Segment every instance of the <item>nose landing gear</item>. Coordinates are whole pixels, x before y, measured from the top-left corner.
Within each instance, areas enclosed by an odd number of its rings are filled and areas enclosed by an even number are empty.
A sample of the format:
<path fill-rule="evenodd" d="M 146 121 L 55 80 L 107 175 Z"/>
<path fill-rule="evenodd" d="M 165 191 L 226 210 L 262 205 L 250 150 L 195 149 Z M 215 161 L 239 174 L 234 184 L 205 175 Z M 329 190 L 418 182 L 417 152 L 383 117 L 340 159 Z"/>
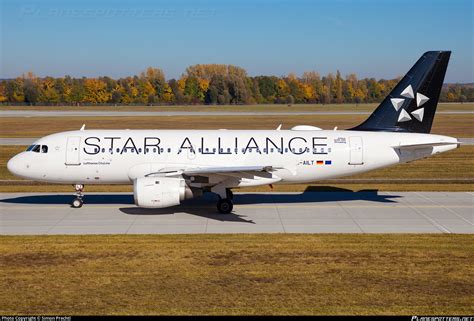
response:
<path fill-rule="evenodd" d="M 83 193 L 84 185 L 80 184 L 79 184 L 74 185 L 74 186 L 76 193 L 74 194 L 75 198 L 71 203 L 71 206 L 74 208 L 78 208 L 82 207 L 83 203 Z"/>

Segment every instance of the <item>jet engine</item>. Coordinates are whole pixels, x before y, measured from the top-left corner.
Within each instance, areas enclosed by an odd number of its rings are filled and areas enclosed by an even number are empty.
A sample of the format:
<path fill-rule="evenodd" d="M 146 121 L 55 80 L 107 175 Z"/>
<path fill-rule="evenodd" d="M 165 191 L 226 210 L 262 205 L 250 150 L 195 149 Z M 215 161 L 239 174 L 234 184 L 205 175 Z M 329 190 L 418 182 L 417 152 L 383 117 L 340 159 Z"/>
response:
<path fill-rule="evenodd" d="M 183 178 L 159 177 L 141 177 L 134 180 L 134 200 L 136 205 L 145 208 L 162 208 L 179 205 L 182 200 L 195 197 L 201 191 L 192 189 L 188 186 Z"/>

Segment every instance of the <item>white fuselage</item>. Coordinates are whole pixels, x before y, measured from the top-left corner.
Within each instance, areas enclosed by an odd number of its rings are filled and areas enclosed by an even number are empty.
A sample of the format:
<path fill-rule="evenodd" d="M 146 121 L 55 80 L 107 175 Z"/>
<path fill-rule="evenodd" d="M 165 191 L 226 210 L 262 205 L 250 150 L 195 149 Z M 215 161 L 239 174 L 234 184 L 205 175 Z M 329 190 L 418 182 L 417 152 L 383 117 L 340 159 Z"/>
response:
<path fill-rule="evenodd" d="M 14 157 L 8 164 L 9 170 L 18 176 L 39 181 L 70 184 L 131 184 L 135 178 L 166 169 L 176 169 L 235 166 L 271 166 L 275 169 L 270 174 L 257 177 L 241 175 L 235 182 L 234 187 L 241 186 L 263 185 L 273 183 L 287 183 L 308 182 L 350 175 L 430 156 L 434 154 L 457 148 L 457 140 L 451 137 L 427 134 L 382 132 L 370 132 L 339 130 L 81 130 L 53 134 L 40 139 L 34 144 L 47 146 L 47 152 L 25 151 Z M 433 144 L 436 143 L 453 143 L 449 145 L 430 146 L 412 149 L 398 149 L 397 146 L 415 144 Z M 196 186 L 212 185 L 213 178 L 203 184 L 195 181 Z M 215 182 L 219 181 L 219 174 L 216 174 Z"/>

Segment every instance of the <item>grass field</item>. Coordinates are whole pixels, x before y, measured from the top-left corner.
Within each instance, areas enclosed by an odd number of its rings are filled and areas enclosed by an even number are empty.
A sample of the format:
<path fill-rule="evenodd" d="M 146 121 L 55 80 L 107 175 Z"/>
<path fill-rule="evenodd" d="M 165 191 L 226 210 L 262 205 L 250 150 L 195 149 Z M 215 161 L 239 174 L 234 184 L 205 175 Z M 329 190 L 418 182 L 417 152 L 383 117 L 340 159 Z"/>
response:
<path fill-rule="evenodd" d="M 430 315 L 468 315 L 474 313 L 474 280 L 473 265 L 474 237 L 470 235 L 412 235 L 408 234 L 394 235 L 282 235 L 179 235 L 175 236 L 153 235 L 119 236 L 16 236 L 0 237 L 0 269 L 1 273 L 0 314 L 56 315 L 95 314 L 160 314 L 164 315 L 219 314 L 270 314 L 277 315 L 300 314 L 383 314 Z"/>
<path fill-rule="evenodd" d="M 307 190 L 328 190 L 339 188 L 355 191 L 366 189 L 375 189 L 389 191 L 474 191 L 474 146 L 463 146 L 455 150 L 426 159 L 398 165 L 366 173 L 344 178 L 344 183 L 336 180 L 318 182 L 314 184 L 275 185 L 273 190 L 266 186 L 243 189 L 240 191 L 264 191 L 301 192 Z M 35 191 L 52 192 L 69 192 L 73 189 L 68 185 L 35 185 L 18 182 L 3 182 L 0 186 L 0 192 L 28 192 Z M 0 146 L 0 180 L 19 180 L 7 171 L 6 162 L 14 155 L 25 149 L 25 146 Z M 90 185 L 85 188 L 87 192 L 97 191 L 102 192 L 116 192 L 120 191 L 131 192 L 131 186 L 96 186 Z M 388 180 L 393 178 L 405 180 L 392 182 Z M 360 179 L 368 181 L 359 184 Z M 369 182 L 374 179 L 380 182 Z M 427 179 L 432 181 L 419 182 Z"/>
<path fill-rule="evenodd" d="M 180 105 L 174 106 L 0 106 L 0 110 L 52 110 L 75 111 L 81 110 L 94 111 L 191 111 L 195 112 L 204 111 L 231 111 L 242 112 L 249 111 L 266 112 L 317 111 L 365 111 L 369 112 L 373 111 L 378 104 L 374 103 L 370 104 L 331 104 L 327 105 L 315 104 L 295 104 L 290 106 L 286 104 L 238 105 L 223 105 L 219 106 L 207 105 L 184 106 Z M 438 103 L 438 111 L 444 111 L 457 110 L 459 111 L 474 110 L 474 103 L 471 102 L 467 103 Z"/>
<path fill-rule="evenodd" d="M 264 116 L 167 116 L 130 117 L 126 116 L 116 117 L 39 117 L 35 118 L 15 117 L 6 117 L 0 118 L 0 137 L 39 137 L 60 131 L 77 130 L 85 123 L 88 129 L 209 129 L 275 129 L 279 124 L 283 124 L 283 129 L 288 129 L 296 125 L 304 124 L 316 126 L 325 129 L 332 129 L 336 126 L 340 129 L 344 129 L 354 127 L 366 119 L 367 115 L 298 115 L 284 116 L 266 115 Z M 432 133 L 460 137 L 474 137 L 474 114 L 438 114 L 434 121 Z"/>

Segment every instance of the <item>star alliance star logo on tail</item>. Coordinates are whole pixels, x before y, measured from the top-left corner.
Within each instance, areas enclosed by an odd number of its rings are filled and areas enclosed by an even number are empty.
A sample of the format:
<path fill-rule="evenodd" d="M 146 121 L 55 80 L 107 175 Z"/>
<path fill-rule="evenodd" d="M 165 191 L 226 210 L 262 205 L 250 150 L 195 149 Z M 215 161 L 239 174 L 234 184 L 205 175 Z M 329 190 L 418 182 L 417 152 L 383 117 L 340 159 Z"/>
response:
<path fill-rule="evenodd" d="M 405 109 L 401 108 L 406 99 L 414 99 L 415 97 L 413 90 L 411 85 L 408 85 L 401 93 L 400 95 L 406 98 L 390 98 L 391 102 L 396 111 L 398 111 L 401 109 L 398 119 L 398 123 L 412 120 L 412 118 L 408 112 Z M 424 114 L 424 108 L 419 108 L 430 99 L 417 91 L 416 96 L 416 103 L 418 108 L 410 113 L 414 118 L 420 122 L 422 122 Z"/>

